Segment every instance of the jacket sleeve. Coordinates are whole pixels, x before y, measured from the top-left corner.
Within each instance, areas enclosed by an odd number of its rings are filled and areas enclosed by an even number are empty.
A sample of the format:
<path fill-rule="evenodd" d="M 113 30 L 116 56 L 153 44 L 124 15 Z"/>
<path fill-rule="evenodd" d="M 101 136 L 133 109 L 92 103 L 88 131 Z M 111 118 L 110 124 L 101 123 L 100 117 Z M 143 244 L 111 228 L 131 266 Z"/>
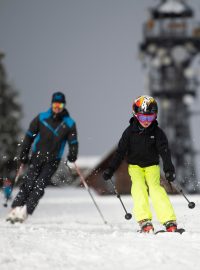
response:
<path fill-rule="evenodd" d="M 156 144 L 158 152 L 162 159 L 163 163 L 163 169 L 165 173 L 170 171 L 171 172 L 175 172 L 175 169 L 171 159 L 171 153 L 169 147 L 167 138 L 165 134 L 162 129 L 159 128 L 157 129 Z"/>
<path fill-rule="evenodd" d="M 30 124 L 30 125 L 26 133 L 22 143 L 20 155 L 20 159 L 23 159 L 24 157 L 28 157 L 31 146 L 35 138 L 39 131 L 39 118 L 38 116 L 34 118 Z"/>
<path fill-rule="evenodd" d="M 74 124 L 71 129 L 67 139 L 68 139 L 69 151 L 68 156 L 76 157 L 77 159 L 78 151 L 78 138 L 76 124 Z"/>
<path fill-rule="evenodd" d="M 118 146 L 113 158 L 110 163 L 109 166 L 113 173 L 117 170 L 125 156 L 128 150 L 129 134 L 129 132 L 128 127 L 123 133 L 121 139 L 119 141 Z"/>

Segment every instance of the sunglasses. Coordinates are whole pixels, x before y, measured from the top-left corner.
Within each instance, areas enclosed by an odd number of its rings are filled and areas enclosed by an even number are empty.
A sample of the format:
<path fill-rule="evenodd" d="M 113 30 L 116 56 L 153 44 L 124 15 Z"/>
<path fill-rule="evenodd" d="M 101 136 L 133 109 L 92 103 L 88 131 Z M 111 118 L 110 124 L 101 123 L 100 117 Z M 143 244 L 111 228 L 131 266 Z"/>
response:
<path fill-rule="evenodd" d="M 138 113 L 138 114 L 135 115 L 139 122 L 153 122 L 156 118 L 156 114 L 151 114 L 147 115 Z"/>
<path fill-rule="evenodd" d="M 55 103 L 52 103 L 52 108 L 55 109 L 63 109 L 64 107 L 64 103 L 57 102 L 53 102 Z"/>

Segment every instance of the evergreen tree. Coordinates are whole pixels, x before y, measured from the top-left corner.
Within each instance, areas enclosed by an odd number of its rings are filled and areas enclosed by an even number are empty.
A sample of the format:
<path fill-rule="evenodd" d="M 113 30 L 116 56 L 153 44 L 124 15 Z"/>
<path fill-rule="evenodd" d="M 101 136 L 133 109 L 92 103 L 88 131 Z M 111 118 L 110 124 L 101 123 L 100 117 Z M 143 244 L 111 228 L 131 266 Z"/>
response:
<path fill-rule="evenodd" d="M 13 179 L 15 175 L 17 167 L 16 157 L 18 148 L 19 138 L 21 131 L 19 122 L 22 115 L 21 111 L 21 107 L 18 102 L 18 93 L 8 82 L 7 76 L 2 60 L 5 55 L 0 51 L 0 178 L 9 178 Z"/>

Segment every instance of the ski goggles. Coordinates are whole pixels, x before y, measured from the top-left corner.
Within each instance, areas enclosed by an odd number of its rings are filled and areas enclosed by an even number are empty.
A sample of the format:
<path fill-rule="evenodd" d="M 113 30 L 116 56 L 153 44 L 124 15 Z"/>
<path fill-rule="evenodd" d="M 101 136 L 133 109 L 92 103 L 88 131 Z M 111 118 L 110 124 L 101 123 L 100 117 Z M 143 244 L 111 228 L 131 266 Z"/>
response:
<path fill-rule="evenodd" d="M 138 114 L 135 115 L 139 122 L 153 122 L 156 118 L 156 114 L 155 113 L 153 114 L 149 114 L 147 115 L 138 113 Z"/>
<path fill-rule="evenodd" d="M 52 104 L 52 108 L 55 109 L 63 109 L 65 105 L 64 103 L 57 102 L 53 102 Z"/>

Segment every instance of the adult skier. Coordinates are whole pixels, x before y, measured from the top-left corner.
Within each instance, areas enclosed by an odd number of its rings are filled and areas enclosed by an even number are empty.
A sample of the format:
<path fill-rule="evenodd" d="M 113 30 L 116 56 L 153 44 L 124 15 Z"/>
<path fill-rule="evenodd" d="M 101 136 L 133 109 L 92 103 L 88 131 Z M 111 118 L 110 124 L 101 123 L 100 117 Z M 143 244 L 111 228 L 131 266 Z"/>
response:
<path fill-rule="evenodd" d="M 33 213 L 40 200 L 44 194 L 44 190 L 50 182 L 50 179 L 57 169 L 62 157 L 66 143 L 68 142 L 69 149 L 67 159 L 70 162 L 75 162 L 78 154 L 78 145 L 76 125 L 74 120 L 70 117 L 69 113 L 65 107 L 66 103 L 65 96 L 62 92 L 55 92 L 52 97 L 51 108 L 46 112 L 41 113 L 32 120 L 28 130 L 23 141 L 19 158 L 20 162 L 23 164 L 29 163 L 27 173 L 23 178 L 23 182 L 16 197 L 15 198 L 11 206 L 12 208 L 7 218 L 7 221 L 14 222 L 23 222 L 27 217 Z M 32 151 L 30 161 L 29 158 L 29 153 L 32 145 Z"/>
<path fill-rule="evenodd" d="M 164 189 L 160 184 L 160 177 L 159 156 L 161 156 L 163 163 L 163 167 L 166 178 L 169 182 L 175 181 L 175 170 L 171 160 L 171 156 L 166 135 L 158 125 L 157 118 L 158 108 L 156 100 L 152 97 L 145 95 L 136 98 L 133 104 L 133 116 L 130 120 L 130 124 L 123 133 L 118 145 L 117 150 L 107 169 L 103 173 L 104 180 L 109 180 L 117 169 L 125 156 L 127 156 L 128 168 L 128 172 L 132 182 L 131 193 L 134 203 L 133 214 L 140 227 L 141 232 L 150 232 L 155 231 L 152 222 L 152 215 L 149 203 L 149 196 L 151 197 L 152 203 L 158 219 L 161 224 L 163 224 L 168 232 L 173 232 L 177 230 L 176 216 L 168 196 Z"/>

